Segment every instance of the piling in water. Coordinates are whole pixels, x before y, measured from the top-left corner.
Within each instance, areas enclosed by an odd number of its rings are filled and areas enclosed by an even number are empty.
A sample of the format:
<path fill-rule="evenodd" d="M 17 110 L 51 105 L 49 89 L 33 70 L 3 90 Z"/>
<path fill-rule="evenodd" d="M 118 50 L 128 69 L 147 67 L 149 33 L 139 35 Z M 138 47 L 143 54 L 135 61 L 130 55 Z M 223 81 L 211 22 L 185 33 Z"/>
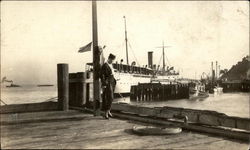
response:
<path fill-rule="evenodd" d="M 135 86 L 131 86 L 130 99 L 136 101 L 160 101 L 176 99 L 180 99 L 189 98 L 189 85 L 187 84 L 170 84 L 152 83 L 142 83 L 144 84 L 139 84 Z"/>

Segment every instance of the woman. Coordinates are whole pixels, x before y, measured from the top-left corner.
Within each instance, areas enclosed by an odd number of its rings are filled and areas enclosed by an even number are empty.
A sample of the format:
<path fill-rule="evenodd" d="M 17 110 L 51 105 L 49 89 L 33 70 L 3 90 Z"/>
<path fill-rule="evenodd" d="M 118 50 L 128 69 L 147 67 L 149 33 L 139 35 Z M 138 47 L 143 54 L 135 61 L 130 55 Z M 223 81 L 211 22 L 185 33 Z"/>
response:
<path fill-rule="evenodd" d="M 105 62 L 101 68 L 101 78 L 103 91 L 102 100 L 102 110 L 105 111 L 104 117 L 107 119 L 109 119 L 109 117 L 112 117 L 111 111 L 110 113 L 112 103 L 114 98 L 114 92 L 116 84 L 116 79 L 114 77 L 114 70 L 112 64 L 115 59 L 115 55 L 111 54 L 110 54 L 108 58 L 107 62 Z"/>

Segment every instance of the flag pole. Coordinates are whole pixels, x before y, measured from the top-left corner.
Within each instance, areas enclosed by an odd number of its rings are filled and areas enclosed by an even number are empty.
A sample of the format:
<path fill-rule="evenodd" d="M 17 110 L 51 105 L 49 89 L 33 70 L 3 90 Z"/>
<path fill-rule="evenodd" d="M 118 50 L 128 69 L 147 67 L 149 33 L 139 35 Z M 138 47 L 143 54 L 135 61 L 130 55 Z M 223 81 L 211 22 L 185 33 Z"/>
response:
<path fill-rule="evenodd" d="M 97 13 L 96 4 L 96 0 L 93 0 L 92 3 L 92 32 L 93 50 L 93 95 L 94 105 L 94 114 L 95 116 L 100 115 L 100 96 L 101 98 L 100 89 L 99 73 L 100 67 L 100 56 L 98 46 L 98 36 L 97 19 Z"/>

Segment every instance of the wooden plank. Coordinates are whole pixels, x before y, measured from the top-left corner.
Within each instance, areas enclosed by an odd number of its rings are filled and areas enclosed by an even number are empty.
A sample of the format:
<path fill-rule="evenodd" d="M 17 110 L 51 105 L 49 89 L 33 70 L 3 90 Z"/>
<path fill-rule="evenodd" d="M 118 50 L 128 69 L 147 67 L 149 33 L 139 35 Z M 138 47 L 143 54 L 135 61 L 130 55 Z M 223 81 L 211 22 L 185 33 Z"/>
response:
<path fill-rule="evenodd" d="M 228 149 L 232 147 L 240 149 L 247 149 L 249 145 L 247 142 L 238 141 L 214 136 L 208 134 L 204 134 L 184 131 L 180 134 L 175 135 L 157 136 L 138 136 L 130 131 L 133 126 L 142 125 L 155 125 L 155 123 L 151 124 L 130 120 L 124 120 L 112 118 L 108 120 L 104 119 L 101 117 L 94 117 L 90 114 L 79 112 L 85 119 L 75 121 L 73 120 L 69 120 L 50 122 L 38 122 L 26 124 L 13 125 L 1 126 L 1 131 L 3 131 L 1 135 L 1 148 L 4 149 L 71 149 L 89 149 L 93 148 L 108 149 L 143 149 L 147 148 L 172 149 L 182 149 L 188 147 L 188 149 L 194 149 L 198 145 L 206 149 L 215 149 L 219 148 Z M 48 116 L 53 115 L 54 111 L 46 114 L 40 113 L 36 113 L 31 116 Z M 67 114 L 67 112 L 61 111 L 56 111 L 53 118 Z M 31 113 L 30 113 L 22 117 L 28 118 Z M 74 116 L 75 114 L 70 112 L 68 116 Z M 166 125 L 160 125 L 163 127 Z"/>
<path fill-rule="evenodd" d="M 35 103 L 19 104 L 15 104 L 0 106 L 0 110 L 1 114 L 10 113 L 17 113 L 30 112 L 47 111 L 57 110 L 58 108 L 58 103 L 56 102 L 43 102 L 41 103 Z"/>
<path fill-rule="evenodd" d="M 71 110 L 67 111 L 56 111 L 50 112 L 52 111 L 44 112 L 38 112 L 20 113 L 2 114 L 1 117 L 1 125 L 15 124 L 26 123 L 42 122 L 49 121 L 57 121 L 71 119 L 77 120 L 82 119 L 84 118 L 82 114 L 77 111 Z"/>
<path fill-rule="evenodd" d="M 188 121 L 190 122 L 194 122 L 206 125 L 219 126 L 231 127 L 250 131 L 250 118 L 246 118 L 234 117 L 228 116 L 222 113 L 219 113 L 215 111 L 203 110 L 188 109 L 173 107 L 167 107 L 169 106 L 153 108 L 137 106 L 125 104 L 113 104 L 112 107 L 113 110 L 130 112 L 132 113 L 145 115 L 152 116 L 169 119 L 174 117 L 172 116 L 177 115 L 184 115 L 188 117 Z"/>

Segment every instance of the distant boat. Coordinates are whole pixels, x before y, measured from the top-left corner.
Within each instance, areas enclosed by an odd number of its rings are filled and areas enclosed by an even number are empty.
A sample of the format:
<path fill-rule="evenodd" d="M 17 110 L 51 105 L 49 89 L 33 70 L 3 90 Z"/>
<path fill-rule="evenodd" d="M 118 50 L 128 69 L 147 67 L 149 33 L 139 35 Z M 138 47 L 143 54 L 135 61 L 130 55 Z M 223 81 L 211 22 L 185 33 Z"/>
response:
<path fill-rule="evenodd" d="M 9 85 L 5 87 L 11 88 L 9 87 L 22 87 L 19 85 L 13 84 L 12 83 Z"/>
<path fill-rule="evenodd" d="M 209 96 L 208 92 L 197 91 L 195 94 L 191 94 L 189 99 L 193 99 L 191 100 L 204 98 L 210 97 Z"/>
<path fill-rule="evenodd" d="M 190 99 L 197 99 L 210 97 L 209 96 L 208 92 L 205 91 L 205 86 L 202 84 L 196 84 L 195 88 L 190 90 Z"/>
<path fill-rule="evenodd" d="M 2 83 L 3 85 L 7 83 L 11 83 L 10 84 L 5 86 L 9 88 L 10 87 L 22 87 L 19 85 L 13 84 L 13 81 L 12 80 L 8 80 L 7 77 L 3 77 L 1 81 L 1 85 Z"/>
<path fill-rule="evenodd" d="M 223 88 L 218 86 L 216 86 L 213 90 L 215 91 L 213 92 L 222 93 L 223 92 Z"/>
<path fill-rule="evenodd" d="M 51 84 L 42 84 L 40 85 L 36 85 L 39 87 L 44 87 L 51 86 L 55 86 Z"/>

